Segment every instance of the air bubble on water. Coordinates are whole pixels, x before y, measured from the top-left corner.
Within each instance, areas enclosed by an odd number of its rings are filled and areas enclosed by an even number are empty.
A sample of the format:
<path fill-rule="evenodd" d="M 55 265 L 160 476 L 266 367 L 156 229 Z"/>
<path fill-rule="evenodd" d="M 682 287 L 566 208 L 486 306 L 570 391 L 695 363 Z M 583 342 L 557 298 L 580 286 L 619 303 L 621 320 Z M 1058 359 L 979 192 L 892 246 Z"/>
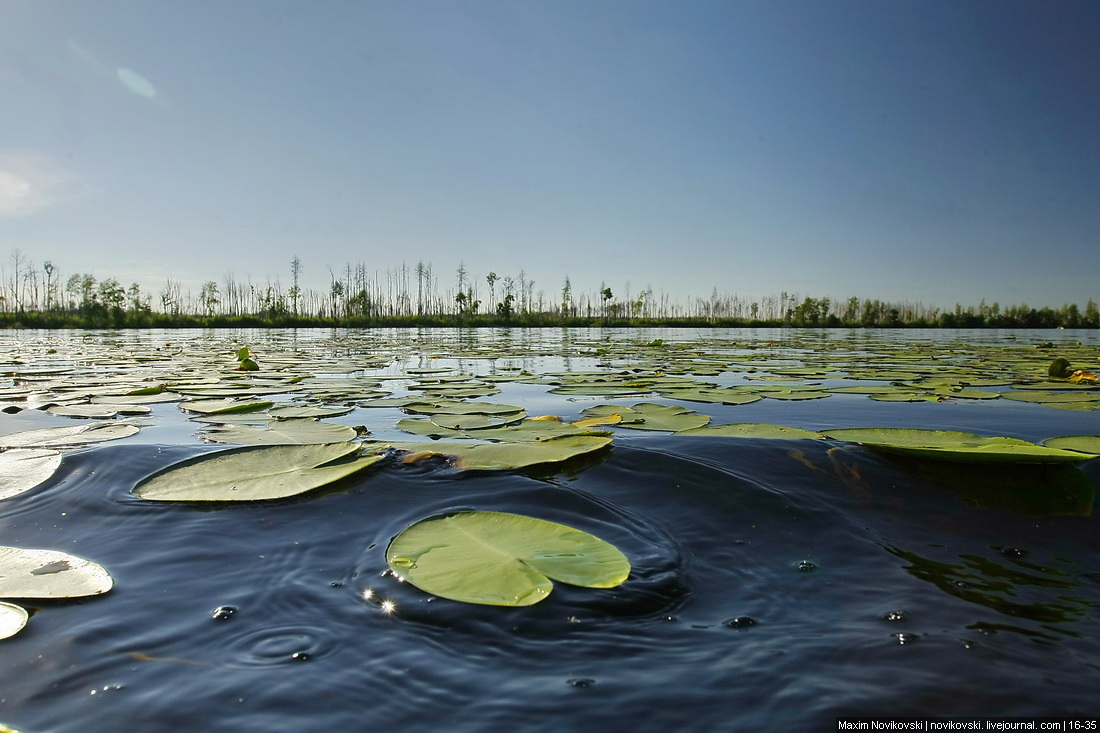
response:
<path fill-rule="evenodd" d="M 212 613 L 212 619 L 220 621 L 228 620 L 239 610 L 233 606 L 225 605 L 217 607 Z"/>
<path fill-rule="evenodd" d="M 892 622 L 898 622 L 906 620 L 905 610 L 895 610 L 886 613 L 881 616 L 881 619 Z"/>
<path fill-rule="evenodd" d="M 299 651 L 291 654 L 291 660 L 296 661 L 309 661 L 310 656 L 307 652 L 303 652 Z"/>
<path fill-rule="evenodd" d="M 798 571 L 807 572 L 815 570 L 817 567 L 812 561 L 804 560 L 799 562 L 797 566 Z"/>
<path fill-rule="evenodd" d="M 1006 546 L 999 548 L 1000 553 L 1008 557 L 1018 558 L 1028 556 L 1028 551 L 1020 548 Z"/>
<path fill-rule="evenodd" d="M 732 618 L 723 622 L 724 625 L 730 628 L 742 629 L 757 625 L 758 622 L 753 618 L 748 616 L 742 616 L 738 617 Z"/>
<path fill-rule="evenodd" d="M 586 678 L 573 678 L 566 681 L 568 684 L 574 687 L 581 688 L 591 687 L 597 683 L 594 679 Z"/>
<path fill-rule="evenodd" d="M 914 643 L 920 638 L 919 635 L 910 633 L 897 633 L 893 635 L 899 645 L 906 645 Z"/>

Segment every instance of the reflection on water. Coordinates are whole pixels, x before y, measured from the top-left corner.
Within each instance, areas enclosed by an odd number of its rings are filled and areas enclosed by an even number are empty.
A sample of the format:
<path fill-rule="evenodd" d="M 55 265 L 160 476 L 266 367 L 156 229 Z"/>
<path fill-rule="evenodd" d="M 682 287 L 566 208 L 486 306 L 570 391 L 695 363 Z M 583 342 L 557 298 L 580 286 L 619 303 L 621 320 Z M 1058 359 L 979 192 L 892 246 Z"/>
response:
<path fill-rule="evenodd" d="M 734 440 L 619 431 L 610 450 L 553 468 L 514 472 L 457 472 L 442 462 L 386 463 L 374 472 L 292 499 L 248 505 L 203 506 L 140 501 L 129 490 L 145 476 L 205 449 L 171 404 L 163 406 L 133 438 L 67 453 L 60 473 L 40 488 L 0 503 L 0 543 L 62 549 L 103 564 L 117 580 L 112 593 L 88 600 L 40 602 L 26 631 L 0 644 L 0 720 L 27 731 L 312 730 L 593 730 L 830 730 L 836 715 L 1033 715 L 1092 713 L 1100 655 L 1100 537 L 1091 507 L 1100 467 L 1036 474 L 931 470 L 825 441 Z M 578 589 L 561 584 L 539 605 L 515 609 L 467 605 L 428 596 L 389 573 L 383 551 L 396 533 L 425 516 L 467 508 L 521 513 L 578 527 L 618 546 L 632 562 L 632 576 L 618 589 Z M 716 422 L 767 422 L 801 427 L 897 424 L 1003 433 L 1008 420 L 1026 437 L 1095 431 L 1095 416 L 1026 405 L 898 405 L 838 396 L 803 404 L 706 405 Z M 466 342 L 461 366 L 484 373 L 595 367 L 601 333 L 491 331 Z M 265 334 L 268 363 L 279 349 L 323 352 L 334 361 L 363 357 L 379 364 L 374 373 L 459 365 L 450 352 L 466 335 L 440 331 L 399 334 L 421 345 L 390 362 L 386 344 L 399 335 L 367 331 L 342 348 L 328 333 Z M 549 396 L 544 386 L 503 383 L 495 400 L 568 417 L 608 398 Z M 341 420 L 383 435 L 401 415 L 397 409 L 359 409 Z M 657 337 L 690 349 L 688 334 L 663 332 L 615 333 L 646 344 Z M 183 333 L 157 336 L 182 348 L 211 335 Z"/>
<path fill-rule="evenodd" d="M 1053 578 L 1017 571 L 984 557 L 975 555 L 962 555 L 958 564 L 933 560 L 914 553 L 890 547 L 887 551 L 906 562 L 904 569 L 915 577 L 933 584 L 944 592 L 964 600 L 987 607 L 1007 616 L 1040 622 L 1049 630 L 1052 624 L 1064 624 L 1082 619 L 1088 612 L 1091 605 L 1080 597 L 1065 593 L 1050 593 L 1048 589 L 1075 590 L 1079 584 L 1066 581 L 1064 572 L 1042 568 L 1036 570 L 1052 573 Z M 1023 602 L 1028 596 L 1037 596 L 1050 599 L 1046 601 Z M 1061 633 L 1074 634 L 1071 629 L 1058 629 Z"/>

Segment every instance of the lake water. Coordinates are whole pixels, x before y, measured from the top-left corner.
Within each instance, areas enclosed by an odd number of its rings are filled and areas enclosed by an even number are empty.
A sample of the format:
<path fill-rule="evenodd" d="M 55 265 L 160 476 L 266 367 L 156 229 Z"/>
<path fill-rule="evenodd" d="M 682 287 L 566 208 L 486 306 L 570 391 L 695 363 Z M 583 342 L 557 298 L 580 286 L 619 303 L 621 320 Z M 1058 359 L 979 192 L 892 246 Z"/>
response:
<path fill-rule="evenodd" d="M 557 467 L 464 473 L 441 461 L 387 462 L 348 480 L 295 498 L 247 504 L 157 503 L 132 495 L 136 483 L 180 459 L 227 447 L 205 443 L 175 402 L 154 403 L 134 436 L 67 452 L 59 472 L 35 490 L 0 502 L 0 544 L 61 550 L 102 564 L 116 585 L 103 597 L 20 603 L 35 612 L 23 632 L 0 643 L 0 721 L 29 733 L 119 731 L 616 731 L 832 730 L 838 715 L 1095 715 L 1100 671 L 1100 534 L 1092 507 L 1060 500 L 1063 483 L 1042 470 L 932 469 L 833 441 L 693 437 L 616 427 L 610 449 Z M 750 384 L 885 385 L 889 379 L 845 379 L 857 370 L 970 369 L 994 380 L 1003 363 L 1039 365 L 1037 380 L 1052 356 L 1088 354 L 1094 371 L 1100 334 L 1086 331 L 436 330 L 0 333 L 11 387 L 134 379 L 235 374 L 231 349 L 249 345 L 263 369 L 374 381 L 397 397 L 427 368 L 489 377 L 499 393 L 477 398 L 573 420 L 594 404 L 679 403 L 723 423 L 762 422 L 814 430 L 885 426 L 960 430 L 1039 441 L 1059 435 L 1100 434 L 1100 413 L 1004 399 L 880 402 L 856 393 L 804 400 L 766 398 L 744 405 L 686 402 L 647 392 L 639 396 L 559 394 L 547 382 L 561 371 L 684 374 L 720 386 Z M 623 586 L 601 590 L 557 584 L 548 599 L 524 609 L 471 605 L 430 596 L 388 573 L 384 551 L 392 537 L 420 518 L 465 508 L 515 512 L 578 527 L 618 546 L 634 568 Z M 424 440 L 397 430 L 399 407 L 360 407 L 329 422 L 365 426 L 380 440 Z M 0 434 L 77 423 L 75 419 L 29 409 L 0 416 Z M 1070 470 L 1092 493 L 1100 482 L 1100 460 Z M 825 375 L 791 375 L 791 367 L 837 365 Z M 295 385 L 274 400 L 293 399 Z"/>

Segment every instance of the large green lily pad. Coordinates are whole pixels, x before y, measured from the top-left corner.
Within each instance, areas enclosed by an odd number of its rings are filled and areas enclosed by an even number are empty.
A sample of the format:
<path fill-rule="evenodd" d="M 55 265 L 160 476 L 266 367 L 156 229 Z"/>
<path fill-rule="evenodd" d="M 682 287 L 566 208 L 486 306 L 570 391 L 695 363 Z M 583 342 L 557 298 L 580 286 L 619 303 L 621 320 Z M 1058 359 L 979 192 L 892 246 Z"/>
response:
<path fill-rule="evenodd" d="M 1045 463 L 1088 461 L 1089 457 L 1077 452 L 1039 445 L 1028 441 L 1005 437 L 988 437 L 966 432 L 895 428 L 834 429 L 827 432 L 827 438 L 859 443 L 872 449 L 928 459 L 959 462 L 1002 463 Z"/>
<path fill-rule="evenodd" d="M 114 582 L 105 569 L 93 562 L 55 550 L 0 546 L 0 598 L 69 598 L 103 594 L 112 588 Z"/>
<path fill-rule="evenodd" d="M 48 480 L 60 466 L 62 458 L 60 452 L 47 449 L 11 449 L 0 452 L 0 499 L 5 499 L 25 492 Z"/>
<path fill-rule="evenodd" d="M 176 464 L 143 480 L 133 489 L 133 493 L 144 499 L 164 501 L 247 501 L 277 499 L 297 495 L 334 482 L 358 472 L 381 460 L 380 454 L 360 455 L 360 445 L 353 443 L 336 443 L 319 445 L 272 445 L 234 449 L 208 454 Z"/>
<path fill-rule="evenodd" d="M 630 562 L 616 547 L 586 532 L 560 524 L 536 518 L 499 512 L 469 511 L 425 519 L 410 526 L 392 540 L 386 552 L 387 562 L 393 571 L 408 582 L 427 593 L 462 602 L 503 606 L 527 606 L 542 601 L 551 593 L 554 580 L 583 587 L 610 588 L 622 584 L 630 574 Z"/>

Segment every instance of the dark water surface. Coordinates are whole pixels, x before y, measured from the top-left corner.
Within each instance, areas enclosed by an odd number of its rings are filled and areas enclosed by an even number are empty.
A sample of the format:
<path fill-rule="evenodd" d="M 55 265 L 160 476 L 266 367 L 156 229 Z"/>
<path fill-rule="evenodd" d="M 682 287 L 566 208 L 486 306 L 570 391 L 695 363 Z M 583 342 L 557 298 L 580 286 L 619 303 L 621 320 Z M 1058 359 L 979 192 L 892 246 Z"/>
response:
<path fill-rule="evenodd" d="M 962 490 L 946 478 L 845 443 L 699 438 L 619 429 L 607 451 L 557 469 L 459 473 L 442 462 L 396 463 L 294 499 L 246 505 L 161 504 L 132 496 L 134 484 L 174 461 L 207 451 L 174 405 L 156 405 L 152 425 L 132 438 L 67 453 L 61 471 L 44 486 L 0 503 L 0 544 L 57 549 L 93 560 L 111 571 L 116 587 L 104 596 L 84 600 L 24 602 L 36 612 L 24 632 L 0 643 L 0 721 L 25 731 L 549 731 L 666 731 L 831 730 L 837 715 L 1096 715 L 1100 665 L 1100 535 L 1093 511 L 1075 515 L 1057 498 L 1032 504 L 995 471 L 982 490 Z M 428 515 L 462 508 L 516 512 L 575 526 L 617 545 L 633 563 L 631 577 L 619 588 L 598 590 L 558 585 L 544 602 L 516 610 L 435 599 L 391 576 L 384 558 L 385 545 L 403 528 Z M 1040 440 L 1054 435 L 1100 433 L 1100 412 L 1069 412 L 1027 403 L 889 404 L 851 394 L 800 403 L 767 400 L 744 406 L 692 405 L 720 422 L 760 421 L 817 429 L 890 425 L 968 430 Z M 616 397 L 564 399 L 533 385 L 507 385 L 492 399 L 571 417 L 590 404 L 640 402 Z M 1057 495 L 1064 483 L 1100 486 L 1100 460 L 1066 478 L 1036 472 L 1023 478 L 1039 492 Z M 384 433 L 398 411 L 361 409 L 343 421 Z M 23 414 L 3 417 L 0 433 L 71 422 Z"/>

